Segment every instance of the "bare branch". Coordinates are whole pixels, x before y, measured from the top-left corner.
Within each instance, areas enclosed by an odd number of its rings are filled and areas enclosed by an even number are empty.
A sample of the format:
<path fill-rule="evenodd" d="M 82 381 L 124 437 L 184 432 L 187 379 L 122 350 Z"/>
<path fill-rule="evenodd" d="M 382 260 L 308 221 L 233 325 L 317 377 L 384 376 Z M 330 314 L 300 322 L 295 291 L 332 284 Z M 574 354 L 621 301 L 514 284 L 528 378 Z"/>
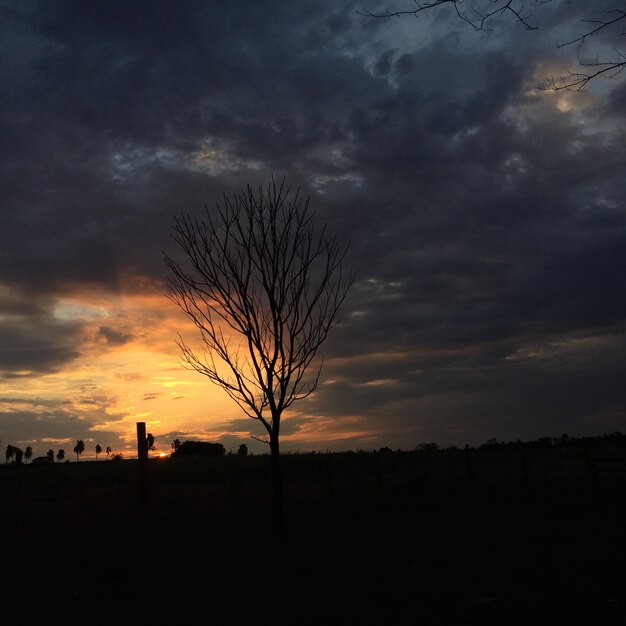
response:
<path fill-rule="evenodd" d="M 512 15 L 516 21 L 523 25 L 528 30 L 536 30 L 537 26 L 529 22 L 530 14 L 525 14 L 526 4 L 523 0 L 493 0 L 494 8 L 487 11 L 479 11 L 470 5 L 470 11 L 462 10 L 463 0 L 433 0 L 429 2 L 421 2 L 417 0 L 413 0 L 413 9 L 386 11 L 382 13 L 375 13 L 365 8 L 357 11 L 359 15 L 376 18 L 386 18 L 410 15 L 417 17 L 420 12 L 445 6 L 452 6 L 457 16 L 476 30 L 488 30 L 487 23 L 495 16 L 499 17 L 508 14 Z M 552 0 L 534 0 L 533 5 L 544 4 Z"/>
<path fill-rule="evenodd" d="M 612 19 L 606 20 L 596 20 L 586 19 L 582 20 L 582 23 L 589 24 L 596 24 L 597 26 L 580 34 L 569 41 L 559 44 L 558 47 L 560 48 L 576 44 L 579 49 L 583 46 L 587 39 L 598 33 L 602 30 L 626 18 L 626 12 L 615 8 L 614 10 L 606 11 L 607 14 L 616 15 Z"/>
<path fill-rule="evenodd" d="M 586 62 L 580 61 L 580 67 L 591 67 L 596 69 L 589 72 L 569 72 L 567 76 L 563 76 L 556 78 L 551 78 L 544 81 L 544 89 L 555 91 L 563 90 L 576 91 L 583 91 L 590 81 L 600 76 L 603 76 L 610 79 L 615 79 L 623 72 L 626 67 L 626 57 L 620 51 L 615 51 L 618 56 L 622 60 L 610 62 L 602 62 L 598 59 L 592 62 Z"/>
<path fill-rule="evenodd" d="M 614 50 L 616 57 L 610 61 L 603 61 L 597 56 L 593 61 L 585 61 L 581 58 L 583 47 L 590 38 L 607 28 L 626 19 L 626 11 L 616 9 L 605 12 L 612 17 L 604 20 L 581 20 L 586 24 L 595 25 L 572 39 L 557 46 L 561 48 L 576 44 L 578 55 L 579 64 L 581 68 L 589 67 L 594 69 L 587 71 L 569 72 L 567 76 L 547 79 L 544 88 L 555 91 L 562 90 L 583 91 L 590 81 L 601 76 L 611 79 L 615 79 L 623 72 L 626 65 L 626 56 L 618 50 Z"/>
<path fill-rule="evenodd" d="M 560 48 L 575 46 L 579 55 L 579 67 L 584 68 L 596 68 L 588 71 L 571 71 L 565 76 L 548 78 L 544 82 L 544 88 L 550 90 L 565 90 L 582 91 L 593 80 L 599 77 L 615 79 L 622 73 L 626 64 L 626 56 L 617 49 L 615 59 L 609 60 L 597 58 L 593 61 L 582 61 L 580 55 L 582 50 L 589 39 L 626 20 L 626 11 L 622 9 L 612 9 L 604 12 L 606 17 L 602 19 L 584 19 L 580 22 L 585 25 L 584 30 L 576 36 L 556 46 Z M 375 18 L 386 18 L 411 15 L 416 17 L 423 11 L 449 6 L 453 7 L 458 18 L 470 25 L 477 31 L 488 30 L 490 21 L 497 16 L 512 15 L 515 20 L 529 30 L 538 30 L 538 25 L 530 22 L 531 13 L 526 10 L 527 4 L 524 0 L 491 0 L 492 9 L 477 0 L 434 0 L 428 1 L 412 0 L 412 7 L 402 10 L 388 10 L 381 13 L 375 13 L 365 8 L 357 12 L 363 16 Z M 529 4 L 535 7 L 549 3 L 553 0 L 534 0 Z M 623 29 L 620 36 L 626 33 Z"/>

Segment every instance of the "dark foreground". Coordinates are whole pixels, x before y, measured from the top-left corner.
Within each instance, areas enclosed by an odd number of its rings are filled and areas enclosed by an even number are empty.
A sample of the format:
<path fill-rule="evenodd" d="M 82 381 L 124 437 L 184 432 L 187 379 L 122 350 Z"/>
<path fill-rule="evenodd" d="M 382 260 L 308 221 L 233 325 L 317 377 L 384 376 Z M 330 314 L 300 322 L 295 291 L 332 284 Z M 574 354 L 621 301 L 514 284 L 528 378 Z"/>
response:
<path fill-rule="evenodd" d="M 465 624 L 569 624 L 577 620 L 592 624 L 625 624 L 626 620 L 626 496 L 623 485 L 593 485 L 581 450 L 532 451 L 521 463 L 515 451 L 476 452 L 471 459 L 459 452 L 292 456 L 285 458 L 287 539 L 281 544 L 272 537 L 269 459 L 262 457 L 150 461 L 145 491 L 139 488 L 137 464 L 131 461 L 69 464 L 43 467 L 2 468 L 0 475 L 2 584 L 0 588 L 0 623 L 178 624 L 355 624 L 360 623 L 442 625 Z"/>

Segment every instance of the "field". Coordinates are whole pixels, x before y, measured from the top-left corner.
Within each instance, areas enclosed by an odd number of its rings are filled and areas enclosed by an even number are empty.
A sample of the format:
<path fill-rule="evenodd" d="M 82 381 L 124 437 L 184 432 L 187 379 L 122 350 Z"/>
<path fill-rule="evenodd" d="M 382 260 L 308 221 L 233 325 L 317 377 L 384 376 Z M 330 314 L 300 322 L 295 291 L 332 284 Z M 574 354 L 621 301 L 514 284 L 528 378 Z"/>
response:
<path fill-rule="evenodd" d="M 268 456 L 152 460 L 148 464 L 142 489 L 137 462 L 93 462 L 0 468 L 0 491 L 4 508 L 1 524 L 3 582 L 0 592 L 2 623 L 150 624 L 169 621 L 181 623 L 388 624 L 567 624 L 578 618 L 593 624 L 626 623 L 626 488 L 595 480 L 583 448 L 551 448 L 543 449 L 496 449 L 377 453 L 307 454 L 284 456 L 287 537 L 279 543 L 271 532 L 271 482 Z M 624 448 L 592 450 L 593 459 L 624 457 Z"/>

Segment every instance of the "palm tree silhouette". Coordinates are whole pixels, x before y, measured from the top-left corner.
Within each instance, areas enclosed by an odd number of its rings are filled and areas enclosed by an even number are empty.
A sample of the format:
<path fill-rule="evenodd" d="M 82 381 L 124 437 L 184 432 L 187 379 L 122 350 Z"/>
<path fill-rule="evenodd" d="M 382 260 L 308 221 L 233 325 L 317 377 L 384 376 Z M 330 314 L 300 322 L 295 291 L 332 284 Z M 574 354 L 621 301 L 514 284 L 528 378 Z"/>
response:
<path fill-rule="evenodd" d="M 53 450 L 49 449 L 46 455 L 46 456 L 49 463 L 53 463 L 54 461 L 54 454 Z"/>
<path fill-rule="evenodd" d="M 25 448 L 24 457 L 27 464 L 28 462 L 32 456 L 32 448 L 33 447 L 29 446 Z"/>
<path fill-rule="evenodd" d="M 107 459 L 109 459 L 110 455 L 112 454 L 112 450 L 110 446 L 108 446 L 107 445 L 106 450 Z"/>
<path fill-rule="evenodd" d="M 11 444 L 7 445 L 5 455 L 7 465 L 12 459 L 15 454 L 15 449 Z"/>
<path fill-rule="evenodd" d="M 84 452 L 85 446 L 84 442 L 81 440 L 77 440 L 77 444 L 75 446 L 73 450 L 77 457 L 77 462 L 79 461 L 80 457 L 80 455 Z"/>
<path fill-rule="evenodd" d="M 98 459 L 98 455 L 102 452 L 102 448 L 100 444 L 97 444 L 95 448 L 96 456 L 96 462 Z"/>
<path fill-rule="evenodd" d="M 64 459 L 65 455 L 65 453 L 64 449 L 59 449 L 56 456 L 58 462 L 60 462 Z"/>

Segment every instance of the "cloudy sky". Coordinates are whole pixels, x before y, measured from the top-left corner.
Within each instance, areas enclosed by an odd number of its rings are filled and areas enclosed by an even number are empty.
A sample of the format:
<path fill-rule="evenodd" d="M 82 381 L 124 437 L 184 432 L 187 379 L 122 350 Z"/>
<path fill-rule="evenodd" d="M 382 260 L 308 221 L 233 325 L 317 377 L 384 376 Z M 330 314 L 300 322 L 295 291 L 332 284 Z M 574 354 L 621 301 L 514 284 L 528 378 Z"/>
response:
<path fill-rule="evenodd" d="M 428 11 L 416 18 L 372 19 L 357 14 L 364 1 L 218 2 L 4 0 L 0 1 L 0 145 L 0 445 L 34 446 L 35 455 L 85 439 L 88 456 L 97 443 L 131 455 L 135 421 L 146 421 L 163 451 L 175 437 L 222 441 L 230 449 L 243 442 L 263 451 L 249 436 L 263 434 L 218 388 L 180 365 L 175 333 L 193 337 L 194 330 L 166 298 L 164 252 L 176 253 L 170 238 L 172 216 L 180 211 L 199 213 L 227 193 L 266 183 L 273 174 L 309 194 L 318 219 L 352 245 L 346 263 L 359 274 L 342 312 L 342 321 L 324 346 L 325 366 L 318 393 L 295 406 L 284 425 L 284 449 L 410 448 L 429 440 L 445 445 L 479 444 L 492 437 L 511 440 L 543 436 L 604 434 L 626 425 L 626 224 L 625 79 L 595 81 L 582 93 L 539 90 L 542 80 L 577 68 L 576 49 L 555 46 L 581 32 L 581 18 L 597 17 L 611 2 L 554 2 L 531 9 L 539 30 L 527 31 L 508 16 L 492 20 L 489 32 L 476 32 L 448 9 Z M 594 40 L 588 57 L 626 47 L 618 29 Z M 366 8 L 406 8 L 411 2 L 376 2 Z"/>

